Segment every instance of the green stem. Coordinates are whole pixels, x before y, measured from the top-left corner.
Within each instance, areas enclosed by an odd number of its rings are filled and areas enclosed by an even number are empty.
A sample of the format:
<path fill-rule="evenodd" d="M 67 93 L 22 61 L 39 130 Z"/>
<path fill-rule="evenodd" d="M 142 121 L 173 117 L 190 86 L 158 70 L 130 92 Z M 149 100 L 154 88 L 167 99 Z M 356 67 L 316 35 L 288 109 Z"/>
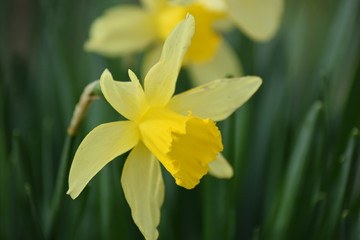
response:
<path fill-rule="evenodd" d="M 45 238 L 51 238 L 54 224 L 55 224 L 63 200 L 65 195 L 65 176 L 67 175 L 69 168 L 69 163 L 71 162 L 72 154 L 74 143 L 75 136 L 80 125 L 91 103 L 94 99 L 98 99 L 101 93 L 99 81 L 94 81 L 86 86 L 75 109 L 73 114 L 65 141 L 61 158 L 58 172 L 54 190 L 50 205 L 50 211 L 49 215 L 45 216 Z"/>
<path fill-rule="evenodd" d="M 33 217 L 34 223 L 36 226 L 38 230 L 37 232 L 36 230 L 38 237 L 38 239 L 44 239 L 43 233 L 42 231 L 41 224 L 39 220 L 38 212 L 35 204 L 34 197 L 33 197 L 31 185 L 29 183 L 25 183 L 24 185 L 26 196 L 29 202 L 30 208 L 31 213 Z"/>
<path fill-rule="evenodd" d="M 52 198 L 50 208 L 50 214 L 45 224 L 45 237 L 48 238 L 51 236 L 54 224 L 55 224 L 62 202 L 65 196 L 65 177 L 66 177 L 71 159 L 71 155 L 74 145 L 74 141 L 75 137 L 71 135 L 67 135 L 65 141 L 61 158 L 57 177 L 55 187 Z"/>

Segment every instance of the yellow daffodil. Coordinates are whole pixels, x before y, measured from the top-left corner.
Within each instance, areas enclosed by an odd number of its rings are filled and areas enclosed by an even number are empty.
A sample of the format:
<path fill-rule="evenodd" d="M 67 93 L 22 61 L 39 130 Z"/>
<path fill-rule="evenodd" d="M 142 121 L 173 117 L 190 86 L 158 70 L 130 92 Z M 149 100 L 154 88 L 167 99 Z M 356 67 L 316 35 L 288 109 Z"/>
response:
<path fill-rule="evenodd" d="M 157 227 L 160 220 L 160 210 L 164 197 L 164 185 L 161 173 L 160 162 L 174 178 L 177 185 L 190 189 L 194 188 L 208 171 L 213 175 L 222 178 L 230 178 L 233 173 L 231 166 L 220 153 L 223 149 L 221 134 L 216 125 L 215 121 L 220 121 L 226 118 L 251 97 L 261 84 L 262 80 L 258 77 L 253 76 L 238 78 L 220 79 L 195 88 L 174 96 L 175 85 L 180 68 L 194 32 L 194 18 L 189 14 L 184 21 L 180 22 L 166 40 L 163 49 L 160 59 L 149 71 L 144 80 L 144 90 L 135 74 L 129 70 L 130 82 L 114 81 L 109 71 L 105 70 L 100 79 L 101 90 L 110 105 L 128 120 L 103 124 L 95 128 L 84 138 L 75 155 L 69 174 L 69 188 L 68 193 L 72 198 L 76 198 L 94 176 L 98 172 L 109 162 L 118 156 L 130 150 L 122 172 L 121 183 L 126 199 L 130 206 L 134 221 L 146 239 L 157 239 L 158 235 Z"/>
<path fill-rule="evenodd" d="M 235 53 L 222 37 L 221 33 L 229 30 L 232 25 L 236 26 L 251 38 L 257 41 L 265 41 L 271 38 L 278 28 L 283 6 L 283 0 L 175 0 L 171 1 L 163 0 L 140 0 L 143 6 L 129 5 L 122 5 L 111 8 L 102 16 L 95 20 L 91 28 L 89 38 L 84 46 L 87 51 L 94 52 L 110 57 L 122 56 L 147 49 L 143 64 L 143 72 L 147 72 L 159 58 L 163 42 L 176 24 L 180 22 L 189 12 L 196 18 L 196 31 L 190 47 L 184 59 L 184 65 L 190 74 L 196 85 L 204 84 L 205 79 L 221 78 L 227 76 L 242 76 L 241 64 Z"/>

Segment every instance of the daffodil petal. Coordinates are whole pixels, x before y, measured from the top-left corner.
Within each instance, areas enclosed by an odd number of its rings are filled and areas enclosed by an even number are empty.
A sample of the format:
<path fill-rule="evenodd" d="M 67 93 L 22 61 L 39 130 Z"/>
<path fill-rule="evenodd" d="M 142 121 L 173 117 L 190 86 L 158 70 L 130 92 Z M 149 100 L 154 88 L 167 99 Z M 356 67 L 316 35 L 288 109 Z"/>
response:
<path fill-rule="evenodd" d="M 234 52 L 228 44 L 224 41 L 222 41 L 216 54 L 213 59 L 204 63 L 196 64 L 190 64 L 186 66 L 188 71 L 195 86 L 201 85 L 216 79 L 224 78 L 230 76 L 234 76 L 238 77 L 243 75 L 241 63 Z"/>
<path fill-rule="evenodd" d="M 201 4 L 214 11 L 226 11 L 227 9 L 227 4 L 225 0 L 197 0 L 197 3 Z"/>
<path fill-rule="evenodd" d="M 158 235 L 157 227 L 160 221 L 160 211 L 164 198 L 164 185 L 159 162 L 145 146 L 140 142 L 130 153 L 125 163 L 121 178 L 121 182 L 125 197 L 131 209 L 133 220 L 147 240 L 153 240 L 157 239 Z"/>
<path fill-rule="evenodd" d="M 227 7 L 227 4 L 225 0 L 169 0 L 169 4 L 174 5 L 178 5 L 187 6 L 193 4 L 197 4 L 202 5 L 212 10 L 213 11 L 226 11 Z"/>
<path fill-rule="evenodd" d="M 145 92 L 150 105 L 155 106 L 162 106 L 166 105 L 173 94 L 175 90 L 176 82 L 180 68 L 182 64 L 183 58 L 191 42 L 191 39 L 194 33 L 194 28 L 195 28 L 193 15 L 188 15 L 185 20 L 179 23 L 165 41 L 162 53 L 159 62 L 152 67 L 145 78 Z"/>
<path fill-rule="evenodd" d="M 148 10 L 153 12 L 160 9 L 164 8 L 167 4 L 167 0 L 140 0 L 140 1 L 145 8 L 148 9 Z"/>
<path fill-rule="evenodd" d="M 169 5 L 175 5 L 186 6 L 194 3 L 195 2 L 197 1 L 195 0 L 168 0 Z"/>
<path fill-rule="evenodd" d="M 146 52 L 142 61 L 141 71 L 141 75 L 145 77 L 147 72 L 159 61 L 161 55 L 162 45 L 158 44 L 157 44 L 154 46 Z M 142 79 L 144 79 L 143 77 Z"/>
<path fill-rule="evenodd" d="M 129 70 L 129 74 L 131 81 L 128 82 L 114 81 L 112 76 L 110 72 L 106 69 L 103 73 L 100 79 L 101 90 L 104 95 L 106 99 L 111 105 L 115 109 L 126 118 L 131 120 L 135 120 L 140 117 L 146 107 L 146 101 L 144 93 L 139 81 L 136 76 L 133 72 Z"/>
<path fill-rule="evenodd" d="M 220 121 L 226 118 L 248 100 L 257 90 L 260 86 L 262 82 L 261 78 L 254 76 L 248 76 L 239 78 L 223 79 L 216 80 L 192 89 L 190 90 L 174 96 L 170 101 L 167 107 L 172 110 L 181 114 L 185 114 L 189 111 L 192 111 L 193 115 L 202 118 L 209 118 L 215 121 Z"/>
<path fill-rule="evenodd" d="M 154 25 L 155 23 L 151 14 L 148 13 L 140 7 L 128 5 L 130 6 L 119 6 L 111 8 L 102 16 L 96 19 L 92 25 L 90 30 L 90 34 L 89 38 L 85 44 L 85 48 L 87 51 L 99 53 L 105 56 L 114 57 L 129 54 L 143 49 L 155 39 L 156 34 Z"/>
<path fill-rule="evenodd" d="M 220 178 L 231 178 L 233 175 L 233 169 L 229 163 L 221 153 L 218 154 L 217 159 L 209 163 L 209 174 L 215 177 Z"/>
<path fill-rule="evenodd" d="M 67 193 L 74 199 L 78 196 L 88 183 L 105 165 L 116 157 L 126 152 L 135 146 L 139 139 L 139 134 L 136 126 L 133 122 L 127 121 L 120 121 L 100 125 L 94 129 L 84 138 L 76 152 L 74 159 L 71 166 L 69 177 L 69 189 Z"/>
<path fill-rule="evenodd" d="M 228 0 L 228 8 L 229 14 L 238 27 L 242 30 L 251 38 L 257 41 L 266 41 L 270 39 L 276 32 L 280 24 L 283 8 L 284 0 Z"/>

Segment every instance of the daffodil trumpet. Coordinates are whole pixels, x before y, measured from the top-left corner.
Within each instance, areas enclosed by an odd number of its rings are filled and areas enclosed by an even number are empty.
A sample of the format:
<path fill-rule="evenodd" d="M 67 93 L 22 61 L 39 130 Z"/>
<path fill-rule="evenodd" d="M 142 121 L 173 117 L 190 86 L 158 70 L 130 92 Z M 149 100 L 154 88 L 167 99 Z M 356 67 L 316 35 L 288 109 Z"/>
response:
<path fill-rule="evenodd" d="M 102 124 L 91 131 L 84 139 L 77 150 L 70 170 L 68 194 L 73 198 L 77 197 L 93 177 L 108 163 L 121 154 L 131 150 L 126 160 L 121 177 L 121 183 L 125 197 L 131 209 L 132 217 L 145 239 L 157 239 L 159 234 L 157 228 L 160 221 L 160 209 L 164 199 L 164 184 L 162 176 L 160 163 L 173 177 L 177 185 L 189 189 L 194 188 L 203 176 L 209 172 L 214 176 L 222 178 L 229 178 L 234 174 L 230 165 L 222 155 L 223 146 L 220 132 L 215 123 L 225 119 L 249 99 L 257 90 L 263 81 L 259 77 L 251 76 L 237 78 L 219 79 L 197 87 L 174 96 L 175 87 L 179 71 L 195 30 L 194 16 L 188 15 L 185 19 L 177 25 L 165 41 L 160 59 L 149 71 L 144 80 L 144 89 L 135 74 L 129 69 L 129 82 L 114 81 L 110 72 L 105 70 L 100 79 L 101 90 L 105 98 L 113 108 L 128 120 Z"/>

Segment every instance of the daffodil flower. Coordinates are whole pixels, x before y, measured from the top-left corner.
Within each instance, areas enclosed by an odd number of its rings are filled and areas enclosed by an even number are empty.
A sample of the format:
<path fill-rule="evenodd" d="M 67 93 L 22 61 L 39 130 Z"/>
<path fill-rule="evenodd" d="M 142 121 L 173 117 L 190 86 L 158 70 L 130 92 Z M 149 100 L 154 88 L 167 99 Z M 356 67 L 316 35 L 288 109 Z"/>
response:
<path fill-rule="evenodd" d="M 77 197 L 96 173 L 100 171 L 105 165 L 118 156 L 130 150 L 122 172 L 121 183 L 126 199 L 130 206 L 134 221 L 146 239 L 157 239 L 158 235 L 157 227 L 160 220 L 160 210 L 164 197 L 164 186 L 160 164 L 174 177 L 176 184 L 188 189 L 194 188 L 208 171 L 215 176 L 228 179 L 233 173 L 231 166 L 220 153 L 223 149 L 221 134 L 215 122 L 226 118 L 251 97 L 261 84 L 262 80 L 258 77 L 253 76 L 238 78 L 220 79 L 195 88 L 174 96 L 175 84 L 185 53 L 190 44 L 194 31 L 194 18 L 189 14 L 184 21 L 180 22 L 165 42 L 160 59 L 149 71 L 144 80 L 144 90 L 135 74 L 129 70 L 130 82 L 114 81 L 109 71 L 105 70 L 100 79 L 101 90 L 110 105 L 128 120 L 102 124 L 91 131 L 84 139 L 77 150 L 70 170 L 68 194 L 73 198 Z"/>
<path fill-rule="evenodd" d="M 175 0 L 171 1 L 163 0 L 140 0 L 143 6 L 129 5 L 122 5 L 110 8 L 105 14 L 95 20 L 90 30 L 90 35 L 85 45 L 85 50 L 111 57 L 122 56 L 147 49 L 143 63 L 143 72 L 147 72 L 159 58 L 163 42 L 175 26 L 189 13 L 196 18 L 196 31 L 190 47 L 184 59 L 184 65 L 196 85 L 204 84 L 208 79 L 222 78 L 226 76 L 242 76 L 241 63 L 232 49 L 223 38 L 221 33 L 228 31 L 232 26 L 236 26 L 251 38 L 257 41 L 265 41 L 270 39 L 275 33 L 279 25 L 284 0 Z"/>

